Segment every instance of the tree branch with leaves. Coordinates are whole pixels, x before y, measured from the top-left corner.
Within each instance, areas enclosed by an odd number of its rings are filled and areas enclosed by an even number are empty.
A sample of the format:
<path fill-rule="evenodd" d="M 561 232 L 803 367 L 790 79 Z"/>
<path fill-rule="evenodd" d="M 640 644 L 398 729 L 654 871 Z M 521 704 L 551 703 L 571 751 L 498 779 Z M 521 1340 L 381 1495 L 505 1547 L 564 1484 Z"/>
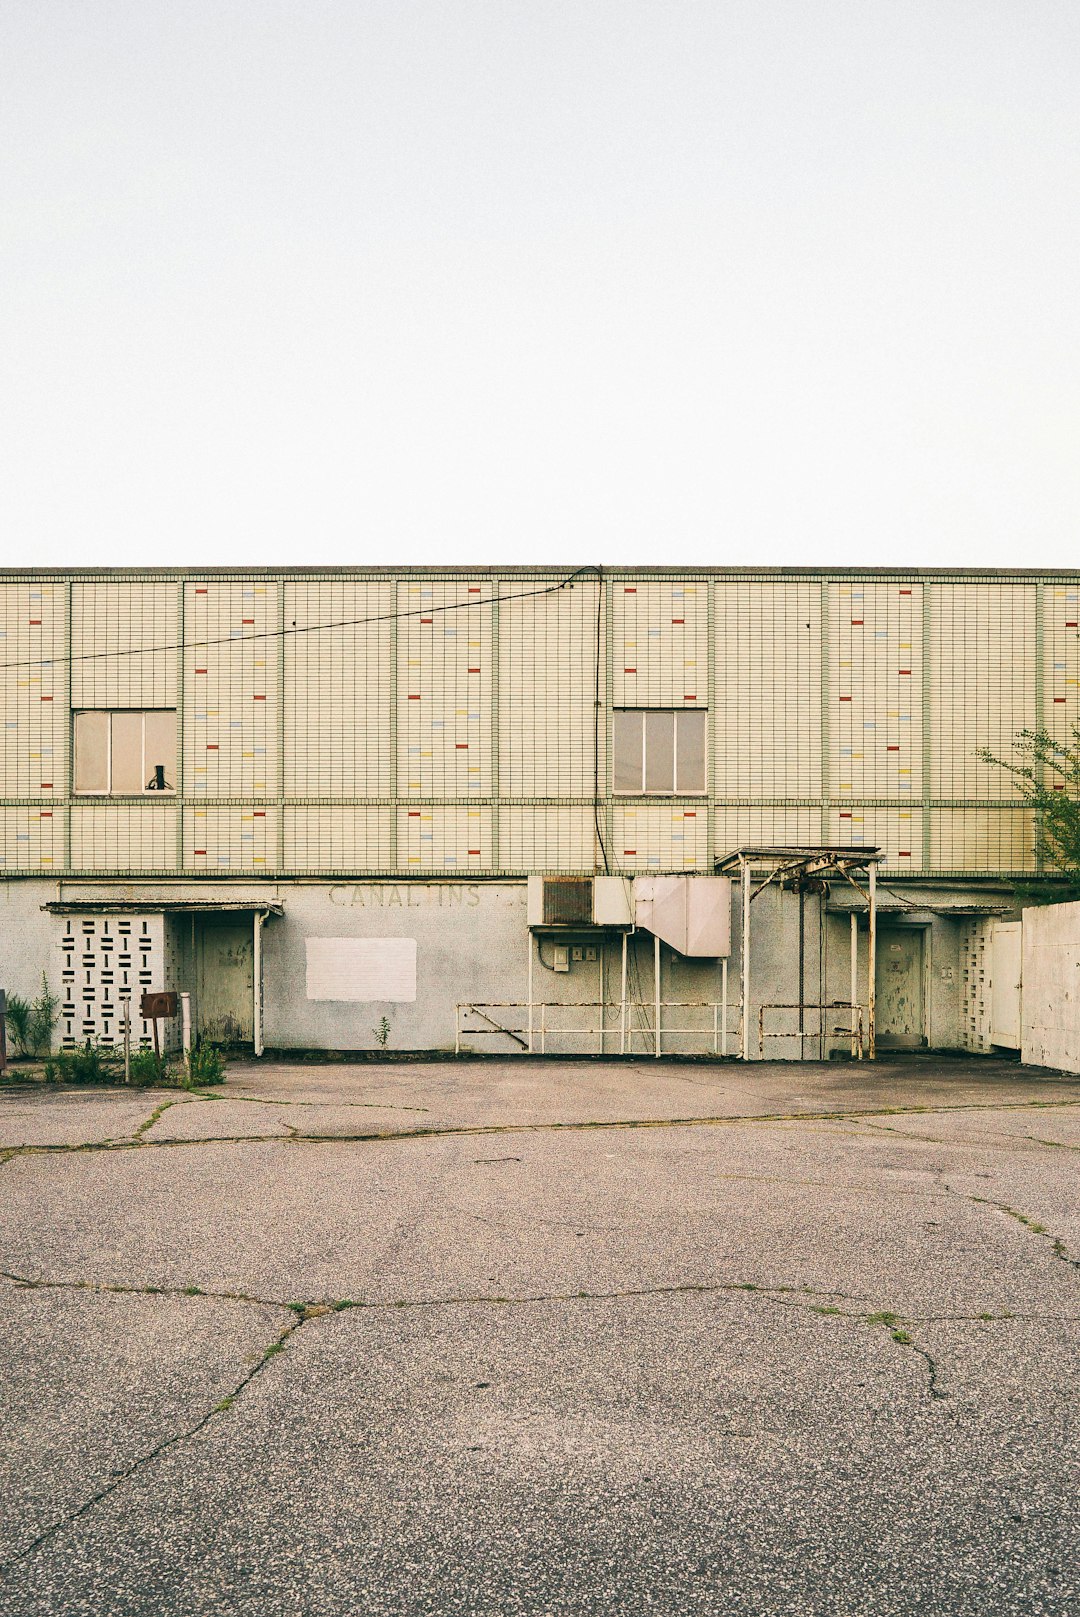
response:
<path fill-rule="evenodd" d="M 985 747 L 978 750 L 980 760 L 1009 772 L 1018 791 L 1033 811 L 1035 827 L 1035 854 L 1045 876 L 1054 880 L 1016 888 L 1022 895 L 1037 902 L 1056 902 L 1080 897 L 1080 722 L 1073 726 L 1069 742 L 1057 739 L 1044 730 L 1021 730 L 1014 739 L 1014 759 L 1001 759 Z"/>

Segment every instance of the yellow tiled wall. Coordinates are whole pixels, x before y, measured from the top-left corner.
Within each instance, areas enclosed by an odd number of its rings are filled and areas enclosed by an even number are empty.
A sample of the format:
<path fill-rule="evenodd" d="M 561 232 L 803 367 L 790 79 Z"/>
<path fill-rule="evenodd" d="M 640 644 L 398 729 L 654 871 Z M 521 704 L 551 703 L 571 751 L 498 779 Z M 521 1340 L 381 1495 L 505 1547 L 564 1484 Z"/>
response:
<path fill-rule="evenodd" d="M 357 573 L 162 577 L 87 575 L 0 578 L 0 870 L 304 874 L 493 872 L 699 869 L 742 844 L 880 846 L 888 873 L 989 873 L 1032 869 L 1034 827 L 1007 774 L 977 759 L 980 745 L 1007 757 L 1017 730 L 1043 725 L 1065 746 L 1080 715 L 1080 578 L 720 574 L 580 573 L 568 583 L 553 575 Z M 82 708 L 166 708 L 178 706 L 182 768 L 177 795 L 151 802 L 70 797 L 72 713 Z M 708 711 L 708 793 L 673 797 L 614 797 L 608 752 L 613 710 L 623 706 Z"/>

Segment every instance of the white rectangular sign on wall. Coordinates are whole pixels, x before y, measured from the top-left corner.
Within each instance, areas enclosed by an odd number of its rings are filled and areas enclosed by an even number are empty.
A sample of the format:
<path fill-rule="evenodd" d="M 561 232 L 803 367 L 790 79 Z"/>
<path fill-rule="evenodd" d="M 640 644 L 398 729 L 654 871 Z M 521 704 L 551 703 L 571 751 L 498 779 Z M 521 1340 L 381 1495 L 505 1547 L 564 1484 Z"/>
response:
<path fill-rule="evenodd" d="M 308 1000 L 333 1001 L 413 1003 L 416 999 L 416 940 L 409 938 L 307 938 L 306 943 L 307 956 L 306 991 Z"/>

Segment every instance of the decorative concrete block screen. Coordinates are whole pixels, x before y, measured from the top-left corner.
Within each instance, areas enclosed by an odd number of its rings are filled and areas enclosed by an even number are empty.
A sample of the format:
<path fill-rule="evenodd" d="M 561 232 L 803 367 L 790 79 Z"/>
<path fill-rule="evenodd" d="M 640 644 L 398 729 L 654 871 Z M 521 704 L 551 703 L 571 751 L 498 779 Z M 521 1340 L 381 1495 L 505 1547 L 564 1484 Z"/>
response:
<path fill-rule="evenodd" d="M 109 1049 L 123 1046 L 125 1002 L 130 1002 L 132 1048 L 152 1045 L 153 1027 L 138 1014 L 142 992 L 176 987 L 175 955 L 172 931 L 163 915 L 69 915 L 62 918 L 58 1041 L 62 1049 L 72 1049 L 88 1040 Z M 161 1022 L 159 1032 L 164 1050 L 178 1047 L 181 1039 L 178 1018 Z"/>

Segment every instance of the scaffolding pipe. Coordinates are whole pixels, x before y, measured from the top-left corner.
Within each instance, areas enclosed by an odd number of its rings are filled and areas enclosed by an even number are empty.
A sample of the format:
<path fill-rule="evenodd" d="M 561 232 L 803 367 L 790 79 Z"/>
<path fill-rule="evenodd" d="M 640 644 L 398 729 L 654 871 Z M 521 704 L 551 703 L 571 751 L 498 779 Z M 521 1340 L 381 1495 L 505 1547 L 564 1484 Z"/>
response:
<path fill-rule="evenodd" d="M 657 933 L 654 937 L 654 992 L 655 1010 L 654 1053 L 657 1059 L 661 1054 L 661 940 Z"/>
<path fill-rule="evenodd" d="M 871 1061 L 876 1060 L 876 928 L 877 912 L 876 889 L 876 862 L 869 865 L 868 877 L 869 897 L 869 919 L 867 1049 L 868 1057 Z"/>

